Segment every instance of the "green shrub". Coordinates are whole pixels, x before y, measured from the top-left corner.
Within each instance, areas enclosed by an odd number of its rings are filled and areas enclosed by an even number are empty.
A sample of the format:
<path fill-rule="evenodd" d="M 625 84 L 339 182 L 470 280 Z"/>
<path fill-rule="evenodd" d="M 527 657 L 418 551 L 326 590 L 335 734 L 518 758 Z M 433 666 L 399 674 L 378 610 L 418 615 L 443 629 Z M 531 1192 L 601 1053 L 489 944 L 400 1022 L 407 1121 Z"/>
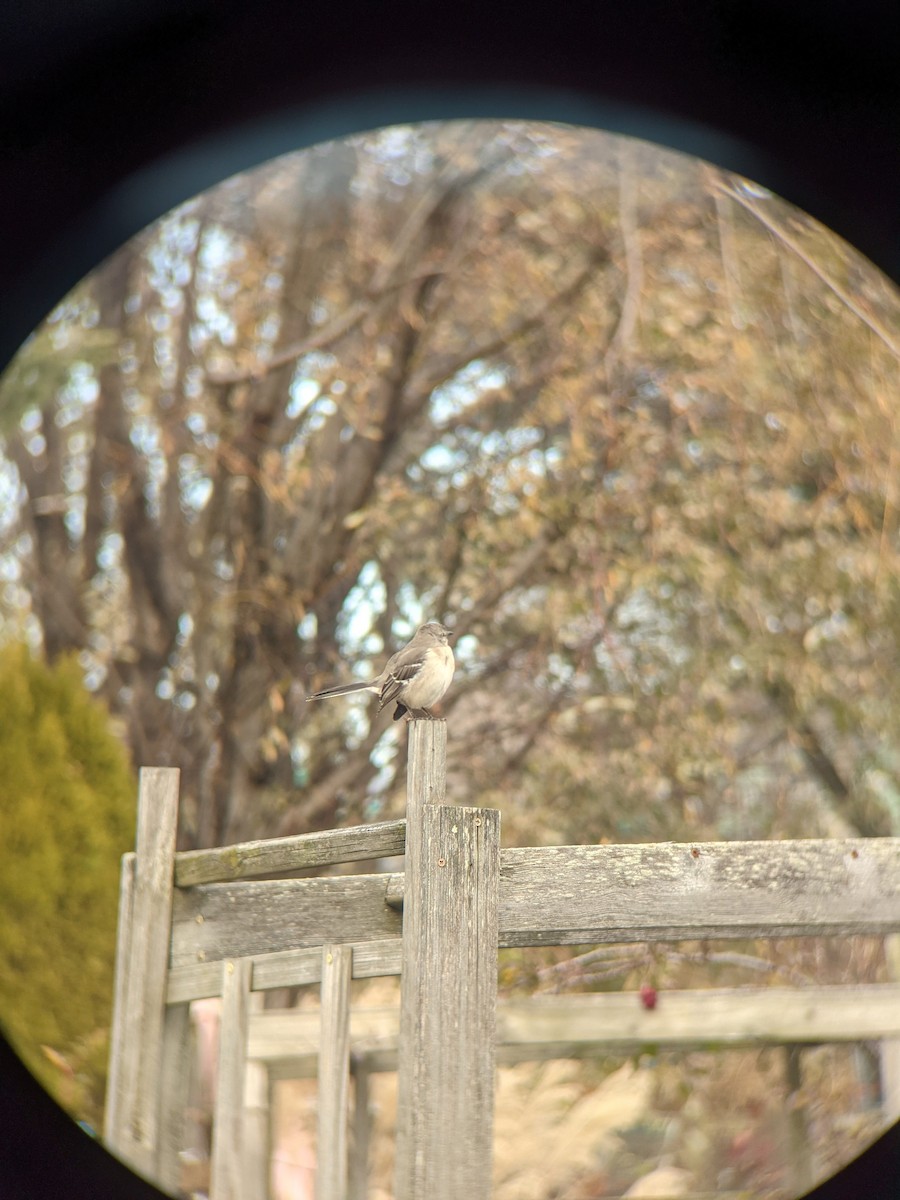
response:
<path fill-rule="evenodd" d="M 111 1009 L 120 856 L 133 845 L 135 785 L 125 749 L 111 731 L 106 709 L 86 692 L 77 662 L 68 658 L 51 667 L 33 659 L 23 646 L 8 646 L 0 651 L 0 1021 L 9 1040 L 35 1076 L 73 1115 L 95 1126 L 100 1120 Z"/>

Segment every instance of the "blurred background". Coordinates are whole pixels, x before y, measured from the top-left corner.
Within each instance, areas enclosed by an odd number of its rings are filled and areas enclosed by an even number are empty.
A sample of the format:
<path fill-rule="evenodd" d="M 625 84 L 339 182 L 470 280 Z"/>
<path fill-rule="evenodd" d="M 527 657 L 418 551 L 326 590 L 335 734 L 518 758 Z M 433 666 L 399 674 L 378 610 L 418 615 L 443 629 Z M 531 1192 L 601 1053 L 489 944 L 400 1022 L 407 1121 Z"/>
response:
<path fill-rule="evenodd" d="M 131 845 L 137 767 L 172 764 L 182 769 L 182 850 L 403 815 L 406 735 L 362 695 L 306 707 L 306 695 L 331 681 L 367 677 L 427 618 L 452 624 L 459 670 L 442 709 L 449 722 L 449 790 L 455 803 L 500 807 L 505 845 L 888 835 L 900 832 L 897 356 L 900 306 L 894 285 L 834 234 L 753 182 L 643 142 L 556 124 L 482 121 L 394 127 L 278 158 L 194 198 L 133 239 L 71 292 L 23 347 L 0 384 L 0 793 L 0 842 L 13 852 L 0 880 L 0 1020 L 30 1067 L 78 1119 L 96 1130 L 102 1119 L 119 855 Z M 790 1086 L 777 1055 L 757 1052 L 645 1056 L 627 1072 L 619 1061 L 518 1066 L 500 1077 L 497 1197 L 620 1196 L 665 1153 L 695 1190 L 796 1195 L 782 1115 Z M 512 950 L 501 955 L 501 995 L 579 990 L 876 982 L 892 977 L 891 952 L 877 938 L 795 942 L 619 948 L 612 954 Z M 876 1053 L 861 1046 L 811 1051 L 802 1088 L 812 1174 L 828 1173 L 860 1150 L 885 1123 Z M 281 1096 L 287 1130 L 305 1130 L 303 1084 Z M 537 1130 L 559 1143 L 568 1120 L 580 1149 L 553 1157 Z M 375 1183 L 389 1194 L 389 1162 Z"/>

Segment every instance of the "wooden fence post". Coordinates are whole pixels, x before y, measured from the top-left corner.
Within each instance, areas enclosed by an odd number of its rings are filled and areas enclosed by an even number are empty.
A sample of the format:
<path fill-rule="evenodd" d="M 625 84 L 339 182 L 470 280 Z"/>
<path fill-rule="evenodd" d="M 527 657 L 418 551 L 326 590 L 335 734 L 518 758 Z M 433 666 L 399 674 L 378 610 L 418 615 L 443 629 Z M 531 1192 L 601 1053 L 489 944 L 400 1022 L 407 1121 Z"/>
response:
<path fill-rule="evenodd" d="M 121 1153 L 122 1122 L 121 1105 L 123 1097 L 126 1056 L 125 1049 L 125 1020 L 131 947 L 136 855 L 134 850 L 123 854 L 121 861 L 114 985 L 113 1009 L 110 1036 L 110 1051 L 104 1121 L 104 1142 L 114 1153 Z"/>
<path fill-rule="evenodd" d="M 351 1153 L 349 1164 L 349 1200 L 367 1200 L 368 1165 L 372 1123 L 372 1114 L 370 1110 L 370 1073 L 364 1054 L 352 1059 L 352 1070 L 354 1082 L 354 1098 Z"/>
<path fill-rule="evenodd" d="M 248 957 L 224 962 L 221 1015 L 211 1165 L 210 1200 L 244 1200 L 245 1163 L 243 1137 L 245 1083 L 247 1064 L 247 1037 L 253 962 Z"/>
<path fill-rule="evenodd" d="M 348 1140 L 347 1136 L 350 1058 L 350 989 L 352 970 L 352 948 L 346 945 L 331 944 L 323 946 L 322 957 L 321 1004 L 321 1036 L 318 1073 L 318 1118 L 316 1200 L 347 1200 L 348 1158 Z"/>
<path fill-rule="evenodd" d="M 121 1040 L 111 1049 L 115 1071 L 111 1149 L 138 1172 L 152 1179 L 158 1176 L 160 1136 L 160 1096 L 163 1067 L 163 1041 L 177 826 L 179 771 L 173 768 L 142 768 L 140 772 L 136 852 L 128 952 L 122 980 L 116 984 L 117 997 L 124 995 L 124 1014 L 117 1018 L 114 1034 Z"/>
<path fill-rule="evenodd" d="M 500 815 L 498 811 L 443 805 L 446 732 L 443 722 L 411 722 L 404 903 L 399 1056 L 396 1200 L 488 1200 L 491 1193 L 495 1018 L 497 976 Z"/>
<path fill-rule="evenodd" d="M 270 1101 L 271 1090 L 268 1070 L 264 1065 L 253 1061 L 247 1061 L 245 1078 L 243 1148 L 245 1163 L 243 1174 L 245 1191 L 242 1200 L 267 1200 L 269 1193 L 269 1183 L 271 1147 L 270 1128 L 272 1117 Z M 249 995 L 250 1020 L 253 1014 L 264 1012 L 264 992 L 256 991 Z"/>

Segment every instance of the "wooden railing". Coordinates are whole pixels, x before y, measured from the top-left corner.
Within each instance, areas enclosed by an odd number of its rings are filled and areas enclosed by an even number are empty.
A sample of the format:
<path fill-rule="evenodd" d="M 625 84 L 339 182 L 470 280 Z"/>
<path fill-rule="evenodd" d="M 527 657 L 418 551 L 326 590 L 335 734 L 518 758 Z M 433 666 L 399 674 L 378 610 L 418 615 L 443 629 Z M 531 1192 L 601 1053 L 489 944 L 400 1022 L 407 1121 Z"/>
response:
<path fill-rule="evenodd" d="M 666 994 L 652 1011 L 623 994 L 496 1003 L 498 947 L 511 946 L 892 933 L 900 929 L 900 838 L 500 849 L 500 812 L 445 803 L 445 724 L 416 720 L 410 726 L 407 820 L 177 854 L 178 772 L 155 767 L 141 771 L 136 852 L 123 857 L 106 1142 L 119 1156 L 172 1192 L 177 1191 L 187 1099 L 191 1001 L 220 995 L 222 1008 L 211 1168 L 210 1200 L 266 1200 L 266 1079 L 313 1073 L 318 1076 L 318 1200 L 346 1200 L 351 1187 L 364 1194 L 365 1079 L 371 1070 L 399 1071 L 395 1200 L 486 1200 L 490 1194 L 494 1063 L 657 1046 L 781 1044 L 900 1038 L 900 989 L 895 985 L 800 989 L 747 989 Z M 350 980 L 401 974 L 400 1012 L 350 1011 Z M 272 988 L 318 983 L 322 1015 L 259 1010 L 259 994 Z M 406 853 L 404 873 L 302 878 L 259 878 Z M 347 1167 L 350 1065 L 357 1071 L 355 1170 Z"/>

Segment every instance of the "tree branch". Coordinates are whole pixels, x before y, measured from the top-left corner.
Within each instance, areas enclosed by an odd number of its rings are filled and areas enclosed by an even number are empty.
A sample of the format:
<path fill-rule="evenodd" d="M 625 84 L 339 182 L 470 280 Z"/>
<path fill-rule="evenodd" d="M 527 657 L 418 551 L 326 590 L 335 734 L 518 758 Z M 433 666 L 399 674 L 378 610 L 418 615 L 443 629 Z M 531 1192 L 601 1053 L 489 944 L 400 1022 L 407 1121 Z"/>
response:
<path fill-rule="evenodd" d="M 749 197 L 718 180 L 713 185 L 715 190 L 737 202 L 767 229 L 777 240 L 794 254 L 823 282 L 846 307 L 858 317 L 895 357 L 900 358 L 900 345 L 885 326 L 859 304 L 848 291 L 839 284 L 830 273 L 815 260 L 777 221 L 767 214 Z"/>

